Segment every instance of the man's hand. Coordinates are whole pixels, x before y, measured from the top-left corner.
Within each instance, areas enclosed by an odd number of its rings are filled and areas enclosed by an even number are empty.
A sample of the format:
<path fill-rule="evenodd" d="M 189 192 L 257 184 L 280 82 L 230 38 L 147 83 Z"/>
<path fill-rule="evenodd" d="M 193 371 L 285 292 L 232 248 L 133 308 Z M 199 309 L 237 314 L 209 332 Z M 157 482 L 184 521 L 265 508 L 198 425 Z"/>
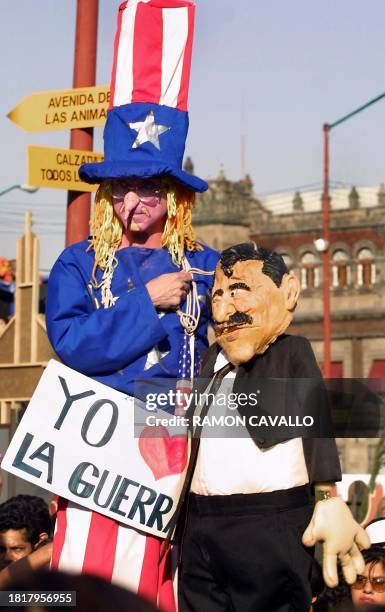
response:
<path fill-rule="evenodd" d="M 171 310 L 177 308 L 185 299 L 187 294 L 190 289 L 190 284 L 192 280 L 192 276 L 190 272 L 180 271 L 182 272 L 164 274 L 149 281 L 146 285 L 147 290 L 155 307 L 164 310 Z"/>
<path fill-rule="evenodd" d="M 303 544 L 307 546 L 314 546 L 317 541 L 323 542 L 323 574 L 326 584 L 332 588 L 338 585 L 337 566 L 337 558 L 340 560 L 344 577 L 348 584 L 353 584 L 356 579 L 356 573 L 364 573 L 365 563 L 358 547 L 365 548 L 370 547 L 370 540 L 364 529 L 356 522 L 344 501 L 339 497 L 334 497 L 316 502 L 312 518 L 302 537 Z"/>

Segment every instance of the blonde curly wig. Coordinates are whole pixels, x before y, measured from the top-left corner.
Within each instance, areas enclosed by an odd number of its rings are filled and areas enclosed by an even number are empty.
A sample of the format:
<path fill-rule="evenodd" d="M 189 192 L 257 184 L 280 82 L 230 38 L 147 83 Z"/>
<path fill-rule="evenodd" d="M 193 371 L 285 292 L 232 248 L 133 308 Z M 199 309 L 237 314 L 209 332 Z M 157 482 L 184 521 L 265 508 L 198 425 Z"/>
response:
<path fill-rule="evenodd" d="M 113 297 L 111 291 L 111 283 L 114 269 L 117 264 L 115 254 L 121 243 L 123 232 L 123 225 L 115 213 L 112 202 L 111 183 L 107 180 L 100 185 L 97 191 L 90 221 L 90 235 L 88 250 L 94 249 L 95 256 L 92 274 L 92 282 L 95 288 L 101 288 L 102 294 L 102 303 L 106 308 L 114 304 L 117 298 Z M 195 232 L 192 226 L 192 208 L 195 202 L 195 193 L 182 187 L 169 177 L 162 177 L 162 187 L 167 195 L 167 218 L 162 238 L 161 245 L 168 250 L 175 265 L 180 267 L 185 251 L 202 250 L 201 246 L 196 241 Z M 98 283 L 96 277 L 98 267 L 103 273 L 102 281 Z"/>

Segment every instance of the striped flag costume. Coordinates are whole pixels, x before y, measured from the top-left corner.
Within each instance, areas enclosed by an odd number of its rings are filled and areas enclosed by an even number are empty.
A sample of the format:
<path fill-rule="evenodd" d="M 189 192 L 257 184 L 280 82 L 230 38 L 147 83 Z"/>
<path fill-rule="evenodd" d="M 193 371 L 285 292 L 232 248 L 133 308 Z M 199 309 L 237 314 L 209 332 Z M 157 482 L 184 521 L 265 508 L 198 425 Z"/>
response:
<path fill-rule="evenodd" d="M 173 583 L 174 573 L 171 563 L 171 550 L 164 558 L 159 566 L 161 540 L 126 526 L 107 517 L 60 498 L 57 516 L 53 555 L 51 563 L 52 569 L 96 575 L 129 589 L 157 603 L 161 609 L 170 612 L 176 610 L 176 600 Z"/>
<path fill-rule="evenodd" d="M 193 37 L 194 19 L 194 6 L 189 2 L 174 0 L 131 0 L 122 4 L 119 11 L 118 28 L 115 43 L 115 57 L 111 83 L 110 108 L 138 102 L 146 103 L 150 102 L 187 111 L 187 105 Z"/>
<path fill-rule="evenodd" d="M 194 4 L 186 0 L 128 0 L 119 7 L 118 26 L 114 48 L 114 59 L 111 83 L 110 106 L 104 133 L 105 160 L 97 164 L 84 164 L 79 171 L 80 177 L 90 183 L 98 183 L 105 179 L 118 178 L 129 176 L 142 177 L 170 175 L 182 185 L 194 191 L 204 191 L 207 187 L 206 182 L 181 170 L 188 127 L 187 101 L 189 85 L 194 23 Z M 167 612 L 176 611 L 171 554 L 171 550 L 158 565 L 162 541 L 61 498 L 59 503 L 52 561 L 52 568 L 99 575 L 149 598 Z M 173 376 L 185 376 L 190 358 L 186 336 L 181 344 L 182 360 L 176 364 Z M 175 312 L 164 317 L 176 317 Z M 214 266 L 211 260 L 209 270 Z"/>
<path fill-rule="evenodd" d="M 129 0 L 120 5 L 117 34 L 115 39 L 109 110 L 104 133 L 104 146 L 105 158 L 103 162 L 82 165 L 79 170 L 80 177 L 88 183 L 98 183 L 103 179 L 121 178 L 127 176 L 146 177 L 167 174 L 189 189 L 200 193 L 208 188 L 207 182 L 182 170 L 185 145 L 188 129 L 188 117 L 187 108 L 194 26 L 195 5 L 187 0 Z"/>

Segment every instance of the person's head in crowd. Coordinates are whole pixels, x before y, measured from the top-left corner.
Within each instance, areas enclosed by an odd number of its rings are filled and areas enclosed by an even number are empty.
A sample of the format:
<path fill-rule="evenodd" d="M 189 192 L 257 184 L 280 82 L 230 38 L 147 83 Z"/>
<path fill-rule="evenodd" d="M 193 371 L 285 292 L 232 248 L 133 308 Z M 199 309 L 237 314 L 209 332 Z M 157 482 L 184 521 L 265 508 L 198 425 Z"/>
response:
<path fill-rule="evenodd" d="M 0 509 L 4 506 L 10 505 L 24 506 L 27 512 L 30 512 L 33 517 L 34 522 L 42 532 L 46 532 L 49 540 L 53 536 L 54 524 L 48 504 L 42 497 L 28 494 L 18 494 L 18 495 L 10 498 L 3 503 Z"/>
<path fill-rule="evenodd" d="M 385 549 L 378 546 L 373 546 L 368 549 L 361 551 L 365 561 L 365 569 L 363 574 L 357 575 L 356 581 L 351 587 L 352 602 L 359 611 L 364 607 L 379 605 L 385 606 Z"/>
<path fill-rule="evenodd" d="M 19 494 L 9 498 L 4 502 L 0 506 L 0 508 L 10 505 L 14 504 L 23 505 L 27 508 L 29 508 L 31 512 L 37 513 L 41 513 L 45 514 L 48 508 L 47 502 L 41 497 L 33 495 L 27 494 Z"/>
<path fill-rule="evenodd" d="M 366 526 L 366 531 L 370 538 L 372 545 L 378 546 L 385 547 L 385 517 L 382 517 L 371 520 Z"/>
<path fill-rule="evenodd" d="M 0 505 L 0 568 L 5 567 L 16 560 L 29 554 L 44 542 L 51 538 L 53 529 L 52 524 L 47 505 L 43 499 L 36 496 L 28 495 L 19 495 L 8 500 Z"/>
<path fill-rule="evenodd" d="M 116 612 L 156 612 L 157 608 L 152 603 L 125 589 L 95 576 L 85 575 L 76 575 L 53 571 L 41 571 L 29 573 L 23 580 L 15 581 L 9 584 L 8 590 L 34 592 L 44 591 L 65 592 L 76 592 L 76 611 L 81 612 L 105 612 L 109 610 Z M 24 610 L 30 612 L 41 612 L 42 608 L 38 604 L 32 607 L 29 605 L 12 608 L 12 610 Z M 55 612 L 58 610 L 54 600 L 51 605 L 45 605 L 43 610 Z"/>

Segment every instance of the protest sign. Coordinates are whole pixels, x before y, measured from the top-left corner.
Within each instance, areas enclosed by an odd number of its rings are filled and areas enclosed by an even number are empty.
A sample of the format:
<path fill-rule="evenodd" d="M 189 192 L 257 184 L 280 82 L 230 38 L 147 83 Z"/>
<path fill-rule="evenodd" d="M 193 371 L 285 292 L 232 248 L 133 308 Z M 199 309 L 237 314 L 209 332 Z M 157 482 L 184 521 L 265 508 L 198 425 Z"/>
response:
<path fill-rule="evenodd" d="M 187 442 L 183 432 L 171 436 L 167 428 L 163 426 L 154 431 L 153 427 L 144 427 L 139 437 L 134 436 L 134 419 L 138 424 L 138 407 L 134 410 L 134 399 L 89 378 L 51 359 L 40 381 L 2 462 L 2 468 L 24 479 L 74 502 L 136 528 L 162 538 L 166 537 L 170 520 L 174 512 L 183 481 L 187 462 Z M 143 406 L 143 424 L 148 413 Z"/>

